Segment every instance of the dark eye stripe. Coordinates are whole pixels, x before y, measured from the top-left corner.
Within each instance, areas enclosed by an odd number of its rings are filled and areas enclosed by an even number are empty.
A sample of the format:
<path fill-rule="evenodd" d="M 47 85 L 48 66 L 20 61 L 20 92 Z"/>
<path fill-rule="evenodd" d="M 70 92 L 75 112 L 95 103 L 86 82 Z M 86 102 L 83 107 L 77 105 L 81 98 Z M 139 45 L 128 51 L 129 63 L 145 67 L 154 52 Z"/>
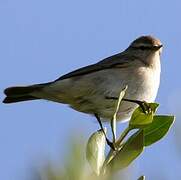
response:
<path fill-rule="evenodd" d="M 133 46 L 134 49 L 146 50 L 150 50 L 154 48 L 155 47 L 143 46 L 136 46 L 138 47 Z"/>
<path fill-rule="evenodd" d="M 139 49 L 143 50 L 147 50 L 152 49 L 152 47 L 144 46 L 140 46 Z"/>

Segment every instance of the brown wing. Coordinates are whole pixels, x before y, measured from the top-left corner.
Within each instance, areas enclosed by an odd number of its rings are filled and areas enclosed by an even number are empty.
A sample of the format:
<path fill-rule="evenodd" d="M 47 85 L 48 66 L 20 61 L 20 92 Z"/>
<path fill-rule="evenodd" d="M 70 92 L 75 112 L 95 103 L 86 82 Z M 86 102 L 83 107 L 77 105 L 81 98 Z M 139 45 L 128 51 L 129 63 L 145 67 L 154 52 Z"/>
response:
<path fill-rule="evenodd" d="M 98 63 L 86 66 L 71 72 L 62 76 L 56 80 L 54 81 L 57 81 L 73 77 L 87 74 L 92 73 L 96 71 L 99 71 L 104 69 L 117 68 L 124 68 L 128 66 L 128 63 L 129 65 L 131 61 L 135 60 L 134 56 L 130 57 L 128 55 L 121 53 L 118 54 L 114 55 L 102 60 L 103 61 L 98 62 Z"/>

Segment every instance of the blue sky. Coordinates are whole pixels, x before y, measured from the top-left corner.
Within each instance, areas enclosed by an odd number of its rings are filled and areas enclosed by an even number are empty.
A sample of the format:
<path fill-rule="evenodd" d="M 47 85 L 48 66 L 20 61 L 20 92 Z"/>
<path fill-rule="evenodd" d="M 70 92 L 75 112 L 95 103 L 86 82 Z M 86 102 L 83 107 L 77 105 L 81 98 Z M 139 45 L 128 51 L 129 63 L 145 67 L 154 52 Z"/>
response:
<path fill-rule="evenodd" d="M 16 85 L 26 85 L 36 83 L 51 81 L 72 70 L 98 61 L 106 57 L 124 50 L 132 40 L 141 35 L 150 34 L 156 36 L 163 42 L 164 48 L 162 59 L 162 66 L 161 83 L 156 102 L 160 103 L 159 113 L 166 114 L 173 113 L 180 117 L 179 108 L 181 104 L 181 96 L 180 92 L 181 88 L 181 72 L 180 68 L 181 64 L 181 42 L 181 27 L 180 23 L 181 11 L 180 12 L 181 2 L 178 0 L 167 1 L 159 0 L 145 1 L 117 0 L 113 1 L 93 0 L 89 1 L 81 0 L 74 1 L 66 0 L 54 0 L 50 1 L 44 0 L 0 0 L 0 60 L 1 64 L 0 69 L 0 94 L 1 100 L 4 98 L 3 89 L 9 86 Z M 78 134 L 87 138 L 98 128 L 93 117 L 80 113 L 76 112 L 64 105 L 43 101 L 35 101 L 8 105 L 0 104 L 0 140 L 1 144 L 0 153 L 0 179 L 8 180 L 13 179 L 22 180 L 31 165 L 39 159 L 48 158 L 55 160 L 62 157 L 66 150 L 66 145 L 71 133 Z M 181 157 L 175 144 L 175 128 L 181 126 L 178 117 L 175 125 L 165 139 L 149 148 L 145 152 L 135 164 L 138 175 L 144 174 L 151 179 L 157 180 L 155 177 L 159 175 L 166 180 L 181 179 L 180 166 Z"/>

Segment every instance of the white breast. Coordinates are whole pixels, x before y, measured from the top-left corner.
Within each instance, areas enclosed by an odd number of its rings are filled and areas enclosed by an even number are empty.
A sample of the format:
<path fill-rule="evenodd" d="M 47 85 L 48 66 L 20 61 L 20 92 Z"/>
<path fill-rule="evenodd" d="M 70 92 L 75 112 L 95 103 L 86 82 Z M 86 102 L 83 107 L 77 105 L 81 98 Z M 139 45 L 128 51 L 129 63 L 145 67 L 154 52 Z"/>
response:
<path fill-rule="evenodd" d="M 150 102 L 154 102 L 157 95 L 158 90 L 160 83 L 160 76 L 161 70 L 160 61 L 160 57 L 158 53 L 156 53 L 152 60 L 153 62 L 152 66 L 148 69 L 149 73 L 148 76 L 150 77 L 147 77 L 147 81 L 151 82 L 148 85 L 148 89 L 147 91 L 149 92 L 150 96 L 147 97 L 147 101 Z"/>
<path fill-rule="evenodd" d="M 154 60 L 155 64 L 151 67 L 141 67 L 136 70 L 132 76 L 136 78 L 132 78 L 130 83 L 128 85 L 128 90 L 126 93 L 126 97 L 124 98 L 135 100 L 139 100 L 149 102 L 154 102 L 157 94 L 160 82 L 160 74 L 161 70 L 160 65 L 160 61 L 159 56 L 156 56 Z M 135 103 L 131 103 L 123 101 L 120 107 L 118 115 L 118 119 L 122 121 L 123 120 L 130 117 L 133 111 L 137 106 Z"/>

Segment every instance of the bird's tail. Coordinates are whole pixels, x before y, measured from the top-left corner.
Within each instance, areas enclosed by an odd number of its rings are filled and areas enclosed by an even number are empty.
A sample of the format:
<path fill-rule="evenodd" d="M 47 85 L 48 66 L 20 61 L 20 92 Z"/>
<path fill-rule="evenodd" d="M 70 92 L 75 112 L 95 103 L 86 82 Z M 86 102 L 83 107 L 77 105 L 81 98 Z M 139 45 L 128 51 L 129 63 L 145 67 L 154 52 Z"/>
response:
<path fill-rule="evenodd" d="M 27 86 L 21 87 L 12 87 L 6 88 L 4 91 L 5 96 L 6 94 L 5 100 L 4 98 L 3 103 L 14 103 L 24 101 L 40 99 L 41 98 L 35 97 L 31 94 L 35 91 L 40 90 L 43 86 L 44 88 L 44 84 L 38 84 L 36 85 Z"/>

